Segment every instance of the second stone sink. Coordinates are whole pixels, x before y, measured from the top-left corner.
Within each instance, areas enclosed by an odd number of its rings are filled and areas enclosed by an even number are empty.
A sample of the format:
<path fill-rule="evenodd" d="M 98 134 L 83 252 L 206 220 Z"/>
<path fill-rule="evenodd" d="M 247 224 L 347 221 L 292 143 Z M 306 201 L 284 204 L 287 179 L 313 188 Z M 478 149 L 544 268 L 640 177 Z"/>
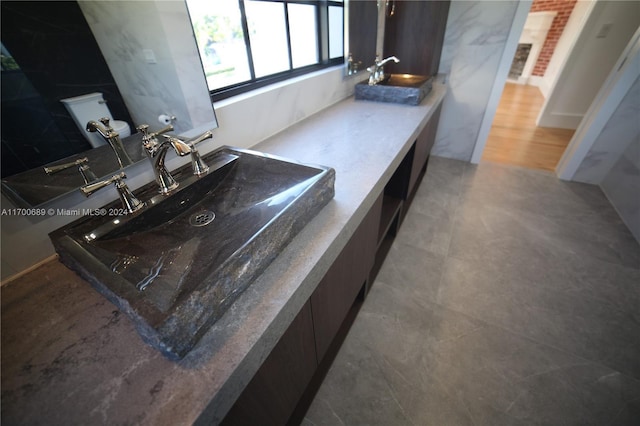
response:
<path fill-rule="evenodd" d="M 433 78 L 425 76 L 408 74 L 389 74 L 385 80 L 375 85 L 369 85 L 367 81 L 363 81 L 355 86 L 355 96 L 356 100 L 364 100 L 395 103 L 418 106 L 421 102 L 431 90 L 432 86 Z"/>
<path fill-rule="evenodd" d="M 334 196 L 335 172 L 331 168 L 305 165 L 255 152 L 224 147 L 204 157 L 211 170 L 206 176 L 199 178 L 191 175 L 190 164 L 174 173 L 181 186 L 170 196 L 157 195 L 155 182 L 136 191 L 136 197 L 147 201 L 147 207 L 134 215 L 108 216 L 112 208 L 117 211 L 118 203 L 105 207 L 106 215 L 84 217 L 50 234 L 62 262 L 75 271 L 132 318 L 144 340 L 175 360 L 182 358 L 292 239 Z"/>

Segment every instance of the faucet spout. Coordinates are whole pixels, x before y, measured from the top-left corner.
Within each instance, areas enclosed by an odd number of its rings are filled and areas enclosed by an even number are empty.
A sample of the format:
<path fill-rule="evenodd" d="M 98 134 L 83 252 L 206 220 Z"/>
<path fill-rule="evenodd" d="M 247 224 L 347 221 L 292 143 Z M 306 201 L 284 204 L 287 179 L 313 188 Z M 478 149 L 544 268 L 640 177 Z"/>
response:
<path fill-rule="evenodd" d="M 191 148 L 184 142 L 176 138 L 169 138 L 160 143 L 156 138 L 146 141 L 143 140 L 143 144 L 146 151 L 150 158 L 156 163 L 163 160 L 168 150 L 172 148 L 178 156 L 185 156 L 191 154 Z"/>
<path fill-rule="evenodd" d="M 387 63 L 392 60 L 396 63 L 398 63 L 401 61 L 397 58 L 398 57 L 392 56 L 380 61 L 376 64 L 378 67 L 383 66 Z"/>
<path fill-rule="evenodd" d="M 118 133 L 113 130 L 109 125 L 109 118 L 102 118 L 100 121 L 104 124 L 100 124 L 93 120 L 89 121 L 86 126 L 86 130 L 90 132 L 98 132 L 106 141 L 109 144 L 113 151 L 119 164 L 120 168 L 133 164 L 133 162 L 127 153 L 121 140 Z"/>
<path fill-rule="evenodd" d="M 177 138 L 167 135 L 163 135 L 168 141 L 173 142 L 177 142 L 181 144 L 186 144 L 190 149 L 191 158 L 193 174 L 197 176 L 201 176 L 206 174 L 209 170 L 208 166 L 201 157 L 196 145 L 197 144 L 205 140 L 213 137 L 213 133 L 210 131 L 208 131 L 197 137 L 186 142 L 184 142 Z"/>
<path fill-rule="evenodd" d="M 159 186 L 159 192 L 163 194 L 167 194 L 178 187 L 178 183 L 173 177 L 166 167 L 165 162 L 165 158 L 168 150 L 172 148 L 178 156 L 185 156 L 191 154 L 191 147 L 184 142 L 176 138 L 169 138 L 160 143 L 156 136 L 167 131 L 173 130 L 173 126 L 169 126 L 161 131 L 149 134 L 148 131 L 148 125 L 142 125 L 137 128 L 143 133 L 142 143 L 146 153 L 152 163 L 157 182 Z"/>
<path fill-rule="evenodd" d="M 379 59 L 379 56 L 376 56 L 375 63 L 371 66 L 366 69 L 370 74 L 368 84 L 371 85 L 375 85 L 385 79 L 384 69 L 383 68 L 385 64 L 391 61 L 393 61 L 398 64 L 400 61 L 396 56 L 391 56 L 382 60 Z"/>
<path fill-rule="evenodd" d="M 163 142 L 160 146 L 167 145 L 173 148 L 177 155 L 181 156 L 185 156 L 191 154 L 191 147 L 186 143 L 177 138 L 170 138 Z"/>
<path fill-rule="evenodd" d="M 103 138 L 108 139 L 110 136 L 110 132 L 107 131 L 105 127 L 97 122 L 97 121 L 92 120 L 88 122 L 86 126 L 86 130 L 90 132 L 98 132 Z"/>

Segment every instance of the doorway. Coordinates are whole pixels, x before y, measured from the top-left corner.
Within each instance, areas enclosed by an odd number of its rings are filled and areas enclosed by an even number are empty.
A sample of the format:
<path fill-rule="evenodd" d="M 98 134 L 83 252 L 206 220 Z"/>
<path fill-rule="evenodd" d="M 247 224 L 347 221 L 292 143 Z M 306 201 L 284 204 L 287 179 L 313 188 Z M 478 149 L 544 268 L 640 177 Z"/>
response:
<path fill-rule="evenodd" d="M 565 128 L 543 127 L 537 125 L 537 119 L 545 103 L 545 96 L 538 86 L 542 85 L 553 54 L 560 57 L 567 54 L 566 48 L 559 47 L 556 53 L 556 47 L 573 11 L 576 0 L 563 0 L 549 1 L 533 0 L 526 21 L 519 37 L 518 46 L 489 133 L 481 160 L 496 162 L 549 171 L 553 172 L 576 130 Z M 571 28 L 573 32 L 580 31 L 576 28 Z M 554 72 L 552 64 L 549 74 Z"/>
<path fill-rule="evenodd" d="M 584 128 L 591 123 L 583 120 L 591 109 L 601 106 L 595 102 L 597 96 L 608 96 L 598 94 L 609 75 L 616 71 L 613 66 L 623 67 L 624 59 L 621 55 L 639 24 L 635 3 L 613 1 L 611 2 L 578 0 L 565 30 L 571 25 L 576 31 L 574 40 L 563 45 L 567 53 L 565 59 L 554 64 L 555 54 L 552 58 L 539 86 L 545 96 L 541 111 L 536 120 L 539 124 L 538 133 L 548 132 L 548 128 L 577 129 L 558 165 L 553 170 L 558 176 L 562 174 L 564 179 L 572 178 L 564 171 L 564 164 L 579 151 L 584 159 L 585 154 L 590 148 L 585 145 Z M 494 121 L 495 115 L 501 100 L 502 93 L 509 89 L 510 84 L 506 82 L 510 66 L 531 5 L 524 2 L 518 4 L 512 29 L 507 42 L 482 125 L 479 133 L 471 160 L 472 163 L 478 163 L 482 159 Z M 577 9 L 582 13 L 576 14 Z M 548 72 L 552 68 L 553 73 Z"/>

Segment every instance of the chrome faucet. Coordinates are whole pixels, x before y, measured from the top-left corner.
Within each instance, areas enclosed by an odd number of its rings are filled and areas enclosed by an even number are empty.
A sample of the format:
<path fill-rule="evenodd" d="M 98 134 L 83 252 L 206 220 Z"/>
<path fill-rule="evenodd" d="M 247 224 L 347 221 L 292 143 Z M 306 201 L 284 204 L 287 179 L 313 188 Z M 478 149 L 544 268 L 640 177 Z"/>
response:
<path fill-rule="evenodd" d="M 86 184 L 97 180 L 97 176 L 95 174 L 90 168 L 88 164 L 88 157 L 84 157 L 71 162 L 70 162 L 53 166 L 44 167 L 45 173 L 49 175 L 54 174 L 75 166 L 78 166 L 78 170 L 82 177 L 85 185 Z"/>
<path fill-rule="evenodd" d="M 80 190 L 87 198 L 95 192 L 114 183 L 122 203 L 123 209 L 129 214 L 133 213 L 144 207 L 145 203 L 136 198 L 124 182 L 126 178 L 126 174 L 122 172 L 111 177 L 111 178 L 96 182 L 87 184 L 81 187 Z"/>
<path fill-rule="evenodd" d="M 383 60 L 378 59 L 381 57 L 377 56 L 376 55 L 375 64 L 367 68 L 367 70 L 370 74 L 368 84 L 371 85 L 375 85 L 380 82 L 384 80 L 385 76 L 383 66 L 388 62 L 392 60 L 396 63 L 399 63 L 400 61 L 397 57 L 393 56 L 387 58 Z"/>
<path fill-rule="evenodd" d="M 170 138 L 160 142 L 157 138 L 158 135 L 174 130 L 172 124 L 154 133 L 148 133 L 149 126 L 147 124 L 136 127 L 143 135 L 142 140 L 142 144 L 152 164 L 153 168 L 159 188 L 159 192 L 163 194 L 167 194 L 178 187 L 178 183 L 167 169 L 165 165 L 165 157 L 169 148 L 173 148 L 177 155 L 184 156 L 191 154 L 191 148 L 187 144 L 176 138 Z"/>
<path fill-rule="evenodd" d="M 133 162 L 126 152 L 118 133 L 110 126 L 108 117 L 104 117 L 99 120 L 102 124 L 102 125 L 93 120 L 89 121 L 86 126 L 86 130 L 90 132 L 97 132 L 105 139 L 112 149 L 121 168 L 133 164 Z"/>
<path fill-rule="evenodd" d="M 201 135 L 192 139 L 188 141 L 183 141 L 177 138 L 167 135 L 162 135 L 166 138 L 170 140 L 175 139 L 174 144 L 176 141 L 187 144 L 191 151 L 191 159 L 193 174 L 199 177 L 206 174 L 209 170 L 208 166 L 201 157 L 200 154 L 195 145 L 205 140 L 213 137 L 212 131 L 207 131 Z"/>

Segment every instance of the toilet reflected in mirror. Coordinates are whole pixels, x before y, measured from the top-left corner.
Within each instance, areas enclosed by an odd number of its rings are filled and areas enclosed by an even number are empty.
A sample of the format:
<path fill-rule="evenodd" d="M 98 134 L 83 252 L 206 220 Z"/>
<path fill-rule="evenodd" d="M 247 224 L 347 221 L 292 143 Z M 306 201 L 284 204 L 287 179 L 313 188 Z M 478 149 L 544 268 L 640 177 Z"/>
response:
<path fill-rule="evenodd" d="M 86 127 L 89 121 L 97 121 L 104 117 L 109 118 L 111 127 L 119 134 L 120 138 L 124 138 L 131 135 L 131 129 L 129 125 L 126 121 L 114 119 L 108 107 L 107 103 L 103 98 L 103 93 L 96 92 L 79 96 L 63 99 L 61 101 L 73 119 L 78 128 L 94 149 L 107 144 L 104 138 L 97 133 L 88 131 Z"/>

